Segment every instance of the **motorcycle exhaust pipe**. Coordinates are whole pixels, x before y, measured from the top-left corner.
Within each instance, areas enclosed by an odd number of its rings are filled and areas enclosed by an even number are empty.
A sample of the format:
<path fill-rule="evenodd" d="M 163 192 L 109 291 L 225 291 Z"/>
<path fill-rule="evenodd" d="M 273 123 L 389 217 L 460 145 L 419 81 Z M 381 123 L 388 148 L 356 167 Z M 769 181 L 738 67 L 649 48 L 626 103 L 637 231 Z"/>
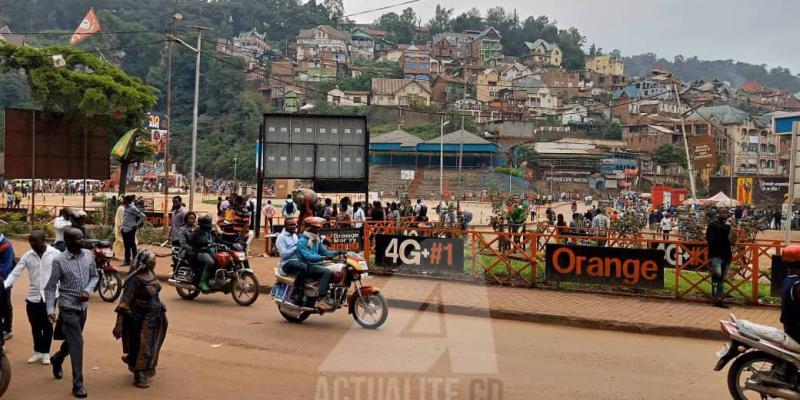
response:
<path fill-rule="evenodd" d="M 759 393 L 767 395 L 773 397 L 785 399 L 790 400 L 800 400 L 800 393 L 789 389 L 768 387 L 761 385 L 750 380 L 748 380 L 745 385 L 746 388 L 753 390 Z"/>
<path fill-rule="evenodd" d="M 167 280 L 168 283 L 175 287 L 188 290 L 192 290 L 196 289 L 194 286 L 185 284 L 174 279 L 171 278 Z"/>

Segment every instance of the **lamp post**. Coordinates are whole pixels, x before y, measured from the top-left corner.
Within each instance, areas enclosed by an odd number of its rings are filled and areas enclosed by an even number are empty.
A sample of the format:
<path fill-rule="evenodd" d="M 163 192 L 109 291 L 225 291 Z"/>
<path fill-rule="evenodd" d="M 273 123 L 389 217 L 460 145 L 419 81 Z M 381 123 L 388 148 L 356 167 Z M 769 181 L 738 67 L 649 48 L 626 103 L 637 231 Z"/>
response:
<path fill-rule="evenodd" d="M 165 142 L 164 155 L 164 221 L 168 221 L 169 203 L 169 171 L 170 167 L 169 158 L 169 147 L 171 131 L 171 109 L 172 79 L 172 40 L 168 40 L 167 47 L 167 92 L 166 117 L 167 121 L 166 125 L 167 135 Z M 175 23 L 183 20 L 183 15 L 180 13 L 176 13 L 170 17 L 170 21 L 168 29 L 168 37 L 172 37 L 173 29 Z M 168 224 L 164 224 L 165 228 Z"/>
<path fill-rule="evenodd" d="M 444 127 L 451 122 L 450 121 L 444 122 L 444 113 L 441 117 L 440 138 L 440 186 L 439 184 L 440 190 L 440 195 L 442 199 L 444 198 L 443 185 L 443 153 L 444 155 L 443 149 L 443 145 Z"/>
<path fill-rule="evenodd" d="M 198 40 L 196 48 L 173 35 L 169 35 L 169 39 L 178 43 L 196 53 L 195 82 L 195 87 L 193 111 L 192 139 L 191 158 L 191 175 L 189 201 L 189 210 L 193 210 L 193 204 L 196 187 L 196 160 L 197 138 L 198 110 L 199 91 L 200 69 L 200 59 L 202 47 L 202 32 L 206 30 L 210 30 L 210 28 L 202 26 L 195 25 L 189 27 L 198 31 Z"/>

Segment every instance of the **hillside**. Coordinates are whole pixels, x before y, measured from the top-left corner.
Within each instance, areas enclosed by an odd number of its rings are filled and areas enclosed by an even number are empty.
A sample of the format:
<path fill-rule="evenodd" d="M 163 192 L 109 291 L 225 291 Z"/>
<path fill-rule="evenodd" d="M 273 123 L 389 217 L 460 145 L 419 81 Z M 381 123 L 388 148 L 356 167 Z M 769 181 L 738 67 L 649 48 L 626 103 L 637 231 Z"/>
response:
<path fill-rule="evenodd" d="M 780 89 L 792 93 L 800 91 L 800 76 L 792 74 L 790 70 L 779 67 L 767 69 L 765 65 L 758 65 L 728 60 L 702 60 L 697 57 L 684 58 L 683 56 L 677 56 L 671 61 L 660 57 L 652 53 L 624 57 L 626 75 L 633 76 L 644 76 L 654 67 L 661 68 L 669 71 L 686 81 L 709 80 L 717 79 L 729 82 L 733 87 L 737 87 L 748 81 L 754 80 L 764 85 Z"/>

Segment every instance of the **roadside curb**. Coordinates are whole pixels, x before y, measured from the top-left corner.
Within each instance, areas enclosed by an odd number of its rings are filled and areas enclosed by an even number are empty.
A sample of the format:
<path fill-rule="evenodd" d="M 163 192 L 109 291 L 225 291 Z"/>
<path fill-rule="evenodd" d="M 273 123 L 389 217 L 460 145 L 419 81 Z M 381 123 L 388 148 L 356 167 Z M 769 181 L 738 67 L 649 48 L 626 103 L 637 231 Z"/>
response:
<path fill-rule="evenodd" d="M 671 337 L 680 337 L 711 340 L 719 340 L 724 339 L 719 330 L 690 327 L 641 323 L 579 317 L 540 313 L 532 313 L 498 309 L 476 308 L 459 305 L 451 305 L 400 299 L 387 298 L 389 305 L 397 308 L 411 310 L 422 310 L 457 315 L 546 324 L 588 329 L 594 329 Z M 271 286 L 260 284 L 259 289 L 259 294 L 269 294 Z M 167 282 L 169 276 L 164 274 L 157 274 L 159 281 Z"/>

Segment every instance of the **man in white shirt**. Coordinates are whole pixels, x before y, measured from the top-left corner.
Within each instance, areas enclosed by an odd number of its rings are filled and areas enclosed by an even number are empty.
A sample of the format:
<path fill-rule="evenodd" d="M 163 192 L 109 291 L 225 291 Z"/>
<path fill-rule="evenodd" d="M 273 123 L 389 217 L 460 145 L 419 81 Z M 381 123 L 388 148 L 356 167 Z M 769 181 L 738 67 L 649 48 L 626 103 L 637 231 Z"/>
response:
<path fill-rule="evenodd" d="M 364 211 L 362 207 L 362 203 L 358 202 L 355 206 L 355 210 L 353 215 L 353 219 L 355 228 L 361 228 L 366 220 L 366 216 Z"/>
<path fill-rule="evenodd" d="M 672 219 L 670 214 L 669 213 L 665 213 L 665 217 L 661 220 L 660 225 L 663 235 L 663 240 L 669 240 L 669 236 L 672 229 Z"/>
<path fill-rule="evenodd" d="M 65 251 L 64 238 L 64 231 L 68 228 L 72 226 L 71 222 L 68 217 L 69 209 L 63 207 L 60 212 L 58 217 L 53 221 L 55 236 L 54 246 L 57 250 L 61 251 Z"/>
<path fill-rule="evenodd" d="M 41 231 L 33 231 L 29 236 L 29 243 L 32 249 L 24 254 L 4 282 L 4 288 L 10 288 L 26 268 L 30 281 L 26 302 L 26 309 L 33 336 L 34 353 L 26 362 L 31 363 L 41 362 L 46 365 L 50 365 L 50 357 L 49 353 L 53 334 L 53 327 L 48 318 L 46 304 L 44 300 L 44 289 L 50 277 L 52 268 L 52 261 L 60 252 L 53 247 L 49 246 L 45 243 L 45 234 Z"/>

